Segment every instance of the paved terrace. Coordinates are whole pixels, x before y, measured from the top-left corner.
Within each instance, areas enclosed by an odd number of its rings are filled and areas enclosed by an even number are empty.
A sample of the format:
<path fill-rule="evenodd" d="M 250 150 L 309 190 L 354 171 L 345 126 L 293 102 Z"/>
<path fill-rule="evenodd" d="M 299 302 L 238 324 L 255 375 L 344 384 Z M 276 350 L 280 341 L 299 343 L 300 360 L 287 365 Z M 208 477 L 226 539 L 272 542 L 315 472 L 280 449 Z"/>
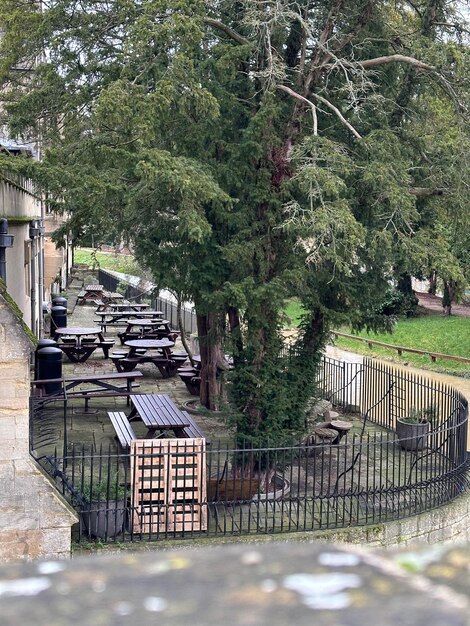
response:
<path fill-rule="evenodd" d="M 73 444 L 91 446 L 98 451 L 101 445 L 105 451 L 109 446 L 118 450 L 115 433 L 108 416 L 108 411 L 124 411 L 127 415 L 129 411 L 125 397 L 90 397 L 89 410 L 85 412 L 84 399 L 69 399 L 68 404 L 67 434 L 69 447 Z M 163 378 L 155 365 L 146 363 L 137 367 L 144 375 L 135 381 L 139 385 L 135 390 L 138 394 L 153 393 L 164 393 L 169 395 L 178 406 L 188 401 L 198 399 L 190 395 L 185 385 L 177 375 L 171 378 Z M 35 441 L 41 442 L 40 454 L 52 454 L 55 448 L 62 451 L 63 439 L 63 412 L 60 402 L 46 406 L 42 416 L 40 429 L 35 429 Z M 91 275 L 82 279 L 74 279 L 67 292 L 68 306 L 67 326 L 86 327 L 97 326 L 94 304 L 77 305 L 76 300 L 83 283 L 93 283 L 97 280 Z M 97 375 L 117 371 L 111 359 L 105 359 L 101 350 L 96 350 L 85 363 L 72 363 L 63 355 L 63 376 Z M 195 420 L 211 441 L 216 442 L 220 440 L 223 445 L 233 441 L 233 436 L 222 417 L 197 414 Z M 106 339 L 115 339 L 115 350 L 121 348 L 117 332 L 123 330 L 123 326 L 115 328 L 108 325 Z M 147 429 L 141 422 L 133 422 L 133 427 L 137 437 L 144 437 Z M 358 416 L 347 417 L 354 423 L 350 435 L 361 430 L 362 423 Z M 184 350 L 181 341 L 177 340 L 174 350 Z M 367 430 L 372 431 L 378 428 L 368 424 Z"/>
<path fill-rule="evenodd" d="M 85 412 L 84 399 L 69 399 L 68 404 L 68 425 L 67 432 L 69 444 L 83 444 L 88 448 L 91 444 L 96 451 L 102 445 L 105 450 L 110 446 L 117 447 L 115 432 L 107 415 L 107 411 L 120 411 L 129 412 L 125 397 L 91 397 L 89 404 L 89 410 Z M 134 390 L 138 393 L 164 393 L 169 395 L 177 405 L 181 406 L 185 401 L 198 399 L 190 395 L 185 386 L 178 376 L 163 379 L 157 368 L 152 364 L 144 364 L 137 367 L 145 375 L 135 380 L 139 386 Z M 46 406 L 41 422 L 40 433 L 36 432 L 35 440 L 42 442 L 41 454 L 52 452 L 55 447 L 60 451 L 63 440 L 63 416 L 61 404 L 55 403 Z M 63 355 L 63 376 L 99 375 L 110 372 L 115 373 L 116 369 L 111 359 L 105 359 L 101 350 L 96 350 L 85 363 L 72 363 Z M 68 326 L 87 327 L 96 327 L 95 304 L 76 305 L 76 295 L 82 287 L 82 281 L 74 280 L 67 293 L 68 303 Z M 198 415 L 195 419 L 210 439 L 227 439 L 228 434 L 222 420 Z M 116 333 L 123 330 L 123 326 L 115 328 L 108 326 L 106 339 L 115 339 L 115 349 L 122 348 Z M 138 437 L 144 437 L 147 428 L 140 422 L 133 422 L 133 427 Z M 184 350 L 179 339 L 175 345 L 175 350 Z M 90 278 L 89 282 L 97 281 Z"/>

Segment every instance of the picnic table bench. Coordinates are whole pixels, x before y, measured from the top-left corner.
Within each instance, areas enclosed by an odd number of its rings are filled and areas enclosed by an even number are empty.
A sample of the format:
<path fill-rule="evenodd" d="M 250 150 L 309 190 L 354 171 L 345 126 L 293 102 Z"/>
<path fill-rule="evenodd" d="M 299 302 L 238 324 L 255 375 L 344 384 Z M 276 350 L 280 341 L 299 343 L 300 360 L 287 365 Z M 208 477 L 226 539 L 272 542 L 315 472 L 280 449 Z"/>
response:
<path fill-rule="evenodd" d="M 61 341 L 57 345 L 66 355 L 71 362 L 81 363 L 86 361 L 93 352 L 98 348 L 102 349 L 105 359 L 109 358 L 109 350 L 114 344 L 114 340 L 106 339 L 99 328 L 91 327 L 61 327 L 54 331 Z"/>
<path fill-rule="evenodd" d="M 208 442 L 207 436 L 188 413 L 185 410 L 181 412 L 187 417 L 190 422 L 189 426 L 183 428 L 182 431 L 185 437 L 192 438 L 204 438 Z"/>
<path fill-rule="evenodd" d="M 124 412 L 108 412 L 108 415 L 115 430 L 118 439 L 121 445 L 125 449 L 130 448 L 131 441 L 137 438 L 129 421 L 127 417 Z"/>
<path fill-rule="evenodd" d="M 153 363 L 160 371 L 162 377 L 167 378 L 175 375 L 177 368 L 187 357 L 177 354 L 174 359 L 171 350 L 174 345 L 174 343 L 166 339 L 162 340 L 148 339 L 136 339 L 127 341 L 126 344 L 130 349 L 127 355 L 117 351 L 111 355 L 111 359 L 118 371 L 128 371 L 143 363 Z"/>
<path fill-rule="evenodd" d="M 135 312 L 140 311 L 144 309 L 149 309 L 150 305 L 146 303 L 135 303 L 130 301 L 126 299 L 123 299 L 119 302 L 103 302 L 98 305 L 96 312 L 102 312 L 106 311 L 111 312 L 116 312 L 122 310 L 131 310 Z"/>
<path fill-rule="evenodd" d="M 85 411 L 88 409 L 90 397 L 106 397 L 119 395 L 123 395 L 127 396 L 127 402 L 129 405 L 129 397 L 135 385 L 135 379 L 143 376 L 142 371 L 131 371 L 129 372 L 121 372 L 105 373 L 97 375 L 90 375 L 34 380 L 30 383 L 38 389 L 42 397 L 64 399 L 76 397 L 84 398 L 85 402 Z M 47 384 L 61 384 L 61 390 L 59 393 L 49 394 L 45 393 L 45 388 Z M 96 386 L 85 389 L 75 389 L 83 384 L 92 384 Z M 124 381 L 124 386 L 118 383 Z"/>

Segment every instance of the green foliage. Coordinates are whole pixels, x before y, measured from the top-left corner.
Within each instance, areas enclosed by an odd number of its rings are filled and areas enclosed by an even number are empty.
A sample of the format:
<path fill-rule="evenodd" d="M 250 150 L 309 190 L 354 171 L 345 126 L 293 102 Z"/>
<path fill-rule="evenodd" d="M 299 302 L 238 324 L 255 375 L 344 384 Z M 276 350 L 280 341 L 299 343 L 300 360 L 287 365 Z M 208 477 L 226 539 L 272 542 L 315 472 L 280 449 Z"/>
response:
<path fill-rule="evenodd" d="M 103 502 L 108 501 L 123 500 L 125 496 L 129 493 L 127 489 L 118 482 L 118 476 L 110 477 L 109 483 L 105 478 L 90 484 L 86 483 L 83 489 L 82 496 L 86 503 L 97 501 Z"/>
<path fill-rule="evenodd" d="M 85 264 L 95 269 L 99 268 L 108 269 L 119 272 L 132 275 L 141 276 L 143 271 L 134 258 L 127 255 L 99 252 L 88 249 L 80 248 L 74 250 L 74 262 L 77 264 Z"/>
<path fill-rule="evenodd" d="M 389 289 L 386 293 L 383 301 L 378 309 L 378 313 L 390 317 L 392 316 L 397 317 L 401 316 L 412 317 L 417 314 L 418 298 L 412 293 L 406 294 L 396 289 Z"/>
<path fill-rule="evenodd" d="M 410 407 L 409 414 L 399 419 L 403 422 L 409 424 L 420 424 L 431 423 L 436 417 L 436 407 L 431 405 L 423 409 L 419 409 L 415 407 Z"/>

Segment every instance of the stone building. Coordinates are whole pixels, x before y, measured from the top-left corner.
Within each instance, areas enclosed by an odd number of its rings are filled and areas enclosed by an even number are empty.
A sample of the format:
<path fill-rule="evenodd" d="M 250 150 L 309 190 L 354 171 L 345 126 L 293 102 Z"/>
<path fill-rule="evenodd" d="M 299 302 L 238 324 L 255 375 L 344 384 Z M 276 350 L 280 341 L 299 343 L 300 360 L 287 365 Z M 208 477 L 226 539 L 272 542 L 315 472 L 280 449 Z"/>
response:
<path fill-rule="evenodd" d="M 0 219 L 5 218 L 7 222 L 0 222 L 3 231 L 13 236 L 13 246 L 2 249 L 0 280 L 0 408 L 0 554 L 0 560 L 70 557 L 71 527 L 77 520 L 76 514 L 66 503 L 48 478 L 30 455 L 29 440 L 30 364 L 36 338 L 43 336 L 44 326 L 43 305 L 51 299 L 52 294 L 66 288 L 68 269 L 71 265 L 71 256 L 67 249 L 57 249 L 50 236 L 60 223 L 58 218 L 48 213 L 45 203 L 30 180 L 2 171 L 0 182 Z M 0 148 L 14 159 L 16 154 L 24 154 L 32 158 L 37 157 L 32 146 L 18 144 L 2 137 L 0 132 Z M 12 243 L 5 237 L 1 243 Z"/>
<path fill-rule="evenodd" d="M 71 527 L 77 520 L 76 514 L 65 502 L 47 477 L 29 454 L 29 419 L 30 363 L 34 337 L 21 319 L 21 313 L 6 291 L 4 283 L 0 281 L 0 396 L 2 400 L 0 404 L 0 509 L 0 561 L 22 558 L 30 559 L 42 557 L 70 557 Z"/>
<path fill-rule="evenodd" d="M 22 177 L 2 172 L 0 183 L 0 218 L 6 218 L 8 223 L 8 233 L 14 236 L 13 246 L 6 249 L 6 283 L 8 291 L 22 312 L 24 321 L 36 337 L 43 336 L 43 304 L 51 301 L 52 294 L 66 288 L 68 273 L 72 263 L 72 257 L 69 248 L 57 248 L 51 237 L 55 229 L 60 225 L 62 218 L 48 212 L 46 203 L 36 191 L 32 182 Z M 35 159 L 36 153 L 31 145 L 20 145 L 0 135 L 0 149 L 14 157 L 19 153 Z"/>

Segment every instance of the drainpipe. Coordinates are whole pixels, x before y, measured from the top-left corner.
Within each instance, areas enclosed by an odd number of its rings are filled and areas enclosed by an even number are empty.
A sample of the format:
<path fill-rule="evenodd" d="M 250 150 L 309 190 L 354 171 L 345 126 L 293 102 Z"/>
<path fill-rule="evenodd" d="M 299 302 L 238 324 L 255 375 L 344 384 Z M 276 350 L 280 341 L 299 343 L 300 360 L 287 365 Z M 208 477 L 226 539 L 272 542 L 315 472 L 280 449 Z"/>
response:
<path fill-rule="evenodd" d="M 45 230 L 44 221 L 44 203 L 41 199 L 40 235 L 38 241 L 38 296 L 40 305 L 39 312 L 39 320 L 38 337 L 42 338 L 44 334 L 44 323 L 43 304 L 45 299 L 44 276 L 44 250 L 45 246 L 44 241 L 44 234 Z"/>
<path fill-rule="evenodd" d="M 8 223 L 7 219 L 3 218 L 0 221 L 0 278 L 6 283 L 6 248 L 9 248 L 13 246 L 14 236 L 8 234 Z"/>
<path fill-rule="evenodd" d="M 40 258 L 41 229 L 41 224 L 40 220 L 32 220 L 30 223 L 29 232 L 29 236 L 31 240 L 31 329 L 34 334 L 39 337 L 39 330 L 40 330 L 38 322 L 42 316 L 42 309 L 41 286 L 36 284 L 37 275 L 39 274 Z M 38 298 L 41 306 L 38 310 Z M 36 270 L 38 267 L 38 273 Z"/>
<path fill-rule="evenodd" d="M 37 315 L 37 300 L 36 296 L 37 292 L 36 283 L 36 250 L 37 252 L 36 237 L 31 237 L 30 233 L 31 243 L 31 330 L 34 335 L 36 335 L 37 327 L 36 323 Z"/>

